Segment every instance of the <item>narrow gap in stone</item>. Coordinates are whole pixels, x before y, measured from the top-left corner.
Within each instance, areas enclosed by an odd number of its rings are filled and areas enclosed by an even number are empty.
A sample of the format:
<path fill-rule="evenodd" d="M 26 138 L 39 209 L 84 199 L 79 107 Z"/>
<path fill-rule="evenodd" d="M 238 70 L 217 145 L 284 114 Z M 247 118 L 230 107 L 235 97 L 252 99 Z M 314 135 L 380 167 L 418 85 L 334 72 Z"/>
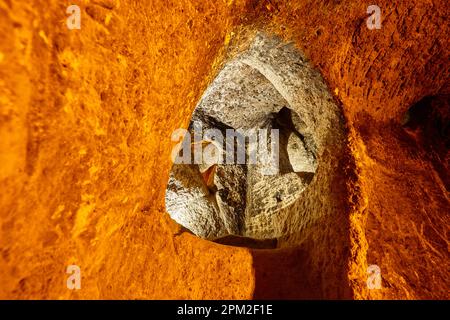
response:
<path fill-rule="evenodd" d="M 402 124 L 406 132 L 415 140 L 417 144 L 421 145 L 426 152 L 431 162 L 447 192 L 450 190 L 450 181 L 448 163 L 450 144 L 450 116 L 449 95 L 438 95 L 436 96 L 427 96 L 423 98 L 408 109 L 404 116 Z"/>

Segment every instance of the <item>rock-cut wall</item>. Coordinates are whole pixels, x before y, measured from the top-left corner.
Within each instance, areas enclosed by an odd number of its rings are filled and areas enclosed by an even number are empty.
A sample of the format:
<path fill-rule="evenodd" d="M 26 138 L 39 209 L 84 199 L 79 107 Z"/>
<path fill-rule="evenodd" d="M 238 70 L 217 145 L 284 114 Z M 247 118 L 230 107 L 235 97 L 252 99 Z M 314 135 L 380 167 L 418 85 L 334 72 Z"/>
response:
<path fill-rule="evenodd" d="M 382 17 L 381 29 L 366 28 L 367 5 L 360 1 L 279 1 L 267 0 L 163 1 L 77 0 L 72 3 L 80 7 L 81 29 L 70 30 L 67 25 L 67 4 L 57 0 L 0 1 L 0 299 L 102 299 L 131 298 L 135 299 L 334 298 L 448 298 L 449 278 L 448 240 L 449 210 L 448 185 L 448 149 L 445 143 L 448 120 L 448 46 L 447 1 L 377 1 Z M 331 205 L 317 194 L 314 200 L 301 200 L 316 211 L 326 213 L 279 239 L 278 249 L 262 250 L 223 245 L 197 238 L 172 220 L 165 209 L 165 193 L 171 167 L 172 131 L 187 127 L 196 104 L 223 67 L 233 45 L 250 30 L 263 30 L 298 48 L 324 80 L 343 119 L 344 132 L 343 157 L 332 165 L 337 175 L 322 185 L 336 200 Z M 71 290 L 66 287 L 68 265 L 80 266 L 81 290 Z M 381 289 L 368 289 L 368 265 L 377 265 L 382 277 Z M 333 159 L 331 149 L 322 155 Z M 320 165 L 314 177 L 321 176 Z"/>

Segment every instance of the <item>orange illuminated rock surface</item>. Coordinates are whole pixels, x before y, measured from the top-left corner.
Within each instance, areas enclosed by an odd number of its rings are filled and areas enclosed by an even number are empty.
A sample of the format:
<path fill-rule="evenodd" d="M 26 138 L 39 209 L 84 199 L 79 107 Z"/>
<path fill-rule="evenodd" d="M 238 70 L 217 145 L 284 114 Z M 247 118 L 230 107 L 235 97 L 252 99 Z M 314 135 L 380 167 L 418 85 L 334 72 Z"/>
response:
<path fill-rule="evenodd" d="M 60 1 L 0 1 L 0 299 L 242 299 L 263 298 L 414 299 L 449 299 L 449 256 L 448 99 L 448 1 L 376 1 L 382 10 L 382 29 L 370 30 L 366 27 L 367 5 L 360 1 L 294 1 L 258 0 L 172 1 L 163 0 L 129 1 L 109 0 L 75 1 L 81 8 L 81 30 L 68 30 L 66 4 Z M 186 126 L 201 95 L 217 74 L 236 38 L 258 29 L 296 43 L 322 75 L 344 114 L 346 133 L 345 157 L 337 166 L 343 172 L 331 183 L 332 191 L 343 199 L 332 215 L 324 215 L 319 221 L 278 243 L 279 249 L 255 249 L 222 245 L 197 238 L 173 221 L 165 211 L 164 196 L 171 166 L 172 131 Z M 67 265 L 81 266 L 82 290 L 67 290 Z M 378 265 L 382 276 L 382 289 L 368 289 L 368 265 Z"/>

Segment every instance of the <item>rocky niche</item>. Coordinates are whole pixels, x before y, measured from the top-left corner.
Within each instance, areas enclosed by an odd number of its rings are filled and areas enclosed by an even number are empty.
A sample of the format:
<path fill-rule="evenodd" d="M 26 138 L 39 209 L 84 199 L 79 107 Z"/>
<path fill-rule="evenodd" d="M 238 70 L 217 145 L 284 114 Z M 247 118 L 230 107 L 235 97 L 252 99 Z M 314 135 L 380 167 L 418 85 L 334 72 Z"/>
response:
<path fill-rule="evenodd" d="M 341 154 L 342 132 L 343 127 L 339 111 L 321 76 L 310 64 L 302 53 L 291 44 L 283 43 L 280 39 L 260 33 L 251 40 L 251 45 L 228 62 L 207 89 L 194 110 L 189 128 L 175 132 L 172 140 L 180 141 L 173 158 L 174 162 L 166 192 L 166 209 L 172 218 L 198 236 L 206 239 L 219 241 L 225 237 L 236 236 L 262 240 L 274 240 L 288 233 L 300 230 L 304 223 L 320 217 L 320 209 L 314 203 L 326 204 L 328 195 L 325 185 L 332 179 L 336 161 Z M 307 198 L 300 196 L 308 189 L 312 189 Z"/>

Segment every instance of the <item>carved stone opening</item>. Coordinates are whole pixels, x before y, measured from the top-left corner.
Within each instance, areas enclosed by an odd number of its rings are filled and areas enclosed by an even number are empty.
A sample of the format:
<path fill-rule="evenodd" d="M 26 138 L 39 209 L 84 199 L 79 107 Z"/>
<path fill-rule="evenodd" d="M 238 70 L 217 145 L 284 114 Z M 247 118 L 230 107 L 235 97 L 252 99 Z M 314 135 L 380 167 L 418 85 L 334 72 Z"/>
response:
<path fill-rule="evenodd" d="M 200 237 L 227 244 L 238 244 L 234 237 L 245 237 L 263 241 L 251 246 L 252 241 L 242 241 L 249 246 L 275 247 L 278 238 L 300 230 L 308 223 L 320 217 L 321 212 L 311 212 L 314 208 L 310 201 L 325 201 L 328 196 L 319 194 L 331 180 L 335 168 L 332 163 L 341 155 L 342 125 L 338 108 L 319 73 L 315 71 L 303 55 L 290 44 L 282 43 L 279 39 L 259 33 L 253 40 L 249 48 L 227 63 L 205 92 L 194 110 L 189 128 L 179 146 L 183 148 L 176 155 L 166 191 L 166 209 L 173 219 Z M 269 158 L 276 153 L 276 162 L 264 162 L 252 148 L 254 142 L 259 147 L 271 152 Z M 309 187 L 315 190 L 311 198 L 300 197 Z M 197 149 L 207 158 L 195 163 Z M 234 163 L 227 163 L 230 142 Z M 238 153 L 240 146 L 245 148 L 245 162 Z M 204 161 L 212 157 L 214 161 Z"/>

